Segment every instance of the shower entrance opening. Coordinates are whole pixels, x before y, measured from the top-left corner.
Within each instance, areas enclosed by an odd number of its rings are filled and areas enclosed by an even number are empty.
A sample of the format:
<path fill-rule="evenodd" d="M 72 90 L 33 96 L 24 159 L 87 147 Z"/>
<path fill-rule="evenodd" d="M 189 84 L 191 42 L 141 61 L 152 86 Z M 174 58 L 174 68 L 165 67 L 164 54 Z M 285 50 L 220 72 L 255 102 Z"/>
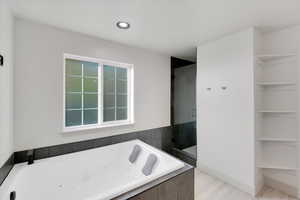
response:
<path fill-rule="evenodd" d="M 190 61 L 177 58 L 171 56 L 171 122 L 173 138 L 172 138 L 174 147 L 172 151 L 174 155 L 191 164 L 196 165 L 197 154 L 196 133 L 196 66 L 195 62 Z"/>

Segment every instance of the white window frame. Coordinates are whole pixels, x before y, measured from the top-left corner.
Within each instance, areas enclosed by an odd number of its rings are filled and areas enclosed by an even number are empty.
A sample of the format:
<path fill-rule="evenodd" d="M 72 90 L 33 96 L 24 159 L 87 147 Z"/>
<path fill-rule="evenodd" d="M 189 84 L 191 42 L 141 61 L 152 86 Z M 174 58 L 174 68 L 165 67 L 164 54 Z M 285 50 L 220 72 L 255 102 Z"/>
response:
<path fill-rule="evenodd" d="M 127 125 L 131 125 L 135 123 L 134 118 L 134 65 L 132 64 L 124 63 L 97 58 L 93 58 L 75 55 L 65 53 L 63 56 L 63 115 L 63 132 L 71 132 L 85 130 L 101 128 L 120 126 Z M 65 79 L 66 73 L 66 68 L 65 64 L 66 59 L 71 59 L 75 60 L 91 62 L 98 63 L 98 123 L 96 124 L 83 125 L 73 126 L 66 126 L 66 111 L 65 107 L 66 93 L 65 86 L 66 77 Z M 106 122 L 103 122 L 103 108 L 102 110 L 103 102 L 103 65 L 115 66 L 114 67 L 126 68 L 128 72 L 127 73 L 127 112 L 128 120 L 118 120 Z"/>

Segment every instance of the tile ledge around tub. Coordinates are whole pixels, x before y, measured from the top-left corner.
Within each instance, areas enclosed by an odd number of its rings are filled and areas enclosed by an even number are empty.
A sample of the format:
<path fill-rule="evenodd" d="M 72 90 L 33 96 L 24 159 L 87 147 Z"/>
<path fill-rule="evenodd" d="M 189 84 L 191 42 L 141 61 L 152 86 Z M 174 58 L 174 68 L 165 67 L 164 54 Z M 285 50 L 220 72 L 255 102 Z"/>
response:
<path fill-rule="evenodd" d="M 127 141 L 135 139 L 139 139 L 143 141 L 148 144 L 165 151 L 170 152 L 172 148 L 172 144 L 171 139 L 172 139 L 171 128 L 170 126 L 161 127 L 157 128 L 138 131 L 109 136 L 98 138 L 85 140 L 74 142 L 54 145 L 36 148 L 35 149 L 35 160 L 56 156 L 86 150 L 100 147 Z M 15 160 L 15 164 L 27 161 L 27 153 L 28 149 L 25 150 L 14 152 Z"/>
<path fill-rule="evenodd" d="M 0 187 L 2 184 L 5 180 L 7 176 L 8 176 L 14 165 L 14 154 L 12 154 L 8 159 L 3 165 L 3 166 L 0 167 Z"/>

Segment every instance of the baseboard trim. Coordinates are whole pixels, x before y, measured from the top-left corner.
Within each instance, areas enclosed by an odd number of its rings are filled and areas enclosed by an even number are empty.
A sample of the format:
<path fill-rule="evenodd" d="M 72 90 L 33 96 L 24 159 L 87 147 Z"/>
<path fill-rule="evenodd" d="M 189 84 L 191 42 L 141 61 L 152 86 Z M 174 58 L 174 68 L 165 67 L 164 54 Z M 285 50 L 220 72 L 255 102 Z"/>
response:
<path fill-rule="evenodd" d="M 231 177 L 224 174 L 211 169 L 205 165 L 201 164 L 198 160 L 197 164 L 197 168 L 201 170 L 203 172 L 209 175 L 217 178 L 239 189 L 240 190 L 245 192 L 253 196 L 253 198 L 256 194 L 256 189 L 249 186 L 239 182 L 235 180 Z"/>
<path fill-rule="evenodd" d="M 264 180 L 263 179 L 258 181 L 257 182 L 255 190 L 255 196 L 258 196 L 262 190 L 264 186 Z"/>
<path fill-rule="evenodd" d="M 280 191 L 285 193 L 291 196 L 296 197 L 298 196 L 299 199 L 298 192 L 297 188 L 286 184 L 274 179 L 265 176 L 264 179 L 265 185 Z"/>

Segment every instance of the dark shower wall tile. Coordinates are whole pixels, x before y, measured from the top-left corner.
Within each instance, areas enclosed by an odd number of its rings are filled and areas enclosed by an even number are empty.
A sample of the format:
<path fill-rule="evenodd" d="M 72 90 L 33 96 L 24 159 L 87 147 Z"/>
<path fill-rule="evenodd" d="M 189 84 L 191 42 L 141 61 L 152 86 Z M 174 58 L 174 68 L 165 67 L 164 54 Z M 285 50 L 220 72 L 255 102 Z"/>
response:
<path fill-rule="evenodd" d="M 150 145 L 168 152 L 171 152 L 172 146 L 172 131 L 171 127 L 164 127 L 160 128 L 134 132 L 96 139 L 89 140 L 77 142 L 58 145 L 40 148 L 35 149 L 35 159 L 40 159 L 71 153 L 104 146 L 114 144 L 131 140 L 135 139 L 139 139 Z M 15 152 L 15 163 L 26 162 L 27 160 L 27 150 L 23 151 Z"/>
<path fill-rule="evenodd" d="M 47 147 L 43 148 L 36 149 L 35 154 L 35 158 L 37 159 L 41 159 L 49 157 L 49 148 Z"/>
<path fill-rule="evenodd" d="M 89 140 L 85 141 L 72 143 L 72 148 L 74 152 L 87 150 L 90 149 L 94 148 L 95 144 L 94 146 L 94 140 Z"/>
<path fill-rule="evenodd" d="M 111 138 L 111 144 L 114 144 L 127 141 L 136 139 L 137 137 L 137 133 L 134 132 L 132 133 L 123 134 L 109 137 Z"/>
<path fill-rule="evenodd" d="M 12 168 L 14 164 L 14 159 L 13 154 L 4 164 L 0 169 L 0 186 L 8 175 Z"/>
<path fill-rule="evenodd" d="M 51 157 L 65 154 L 72 153 L 76 151 L 74 147 L 74 143 L 66 143 L 68 144 L 64 144 L 48 147 L 49 149 L 49 157 Z"/>
<path fill-rule="evenodd" d="M 148 144 L 161 149 L 161 141 L 162 137 L 161 134 L 163 134 L 159 131 L 155 130 L 145 130 L 138 134 L 137 138 Z"/>
<path fill-rule="evenodd" d="M 27 150 L 25 150 L 23 151 L 15 152 L 14 155 L 14 163 L 26 162 L 27 160 Z"/>
<path fill-rule="evenodd" d="M 112 138 L 110 137 L 103 137 L 105 138 L 100 138 L 92 140 L 94 147 L 95 148 L 106 146 L 112 144 Z"/>
<path fill-rule="evenodd" d="M 172 128 L 168 127 L 163 127 L 161 131 L 162 131 L 161 136 L 162 137 L 161 142 L 161 149 L 169 153 L 170 153 L 174 146 L 172 140 L 173 135 L 172 132 Z"/>

